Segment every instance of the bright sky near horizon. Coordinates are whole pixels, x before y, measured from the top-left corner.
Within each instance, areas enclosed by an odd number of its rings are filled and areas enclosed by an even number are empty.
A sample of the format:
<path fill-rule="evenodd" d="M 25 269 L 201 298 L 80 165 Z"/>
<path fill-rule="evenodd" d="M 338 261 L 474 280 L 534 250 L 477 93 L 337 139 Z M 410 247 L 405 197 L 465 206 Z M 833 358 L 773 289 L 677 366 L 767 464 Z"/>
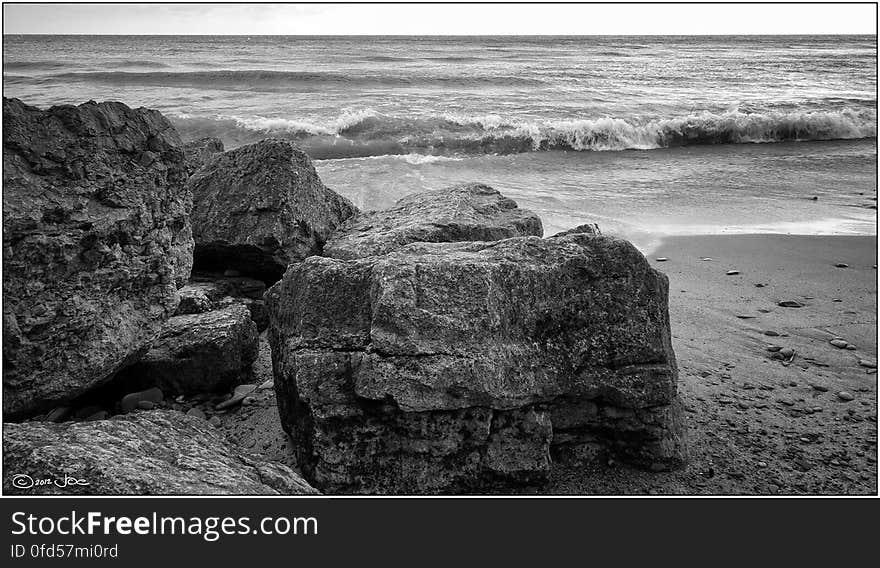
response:
<path fill-rule="evenodd" d="M 642 4 L 638 5 L 608 4 L 451 5 L 259 4 L 7 4 L 3 6 L 3 34 L 40 33 L 44 34 L 305 35 L 600 35 L 703 34 L 876 34 L 876 4 L 767 4 Z"/>

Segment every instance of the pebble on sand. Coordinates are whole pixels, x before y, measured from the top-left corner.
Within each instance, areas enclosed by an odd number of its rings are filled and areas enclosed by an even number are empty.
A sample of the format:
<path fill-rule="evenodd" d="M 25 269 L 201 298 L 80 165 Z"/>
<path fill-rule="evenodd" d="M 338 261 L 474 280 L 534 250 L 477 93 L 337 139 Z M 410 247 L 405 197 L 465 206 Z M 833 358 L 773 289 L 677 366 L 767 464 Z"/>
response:
<path fill-rule="evenodd" d="M 774 337 L 779 336 L 779 333 L 775 331 L 771 330 L 767 330 L 762 333 L 767 336 Z"/>
<path fill-rule="evenodd" d="M 847 268 L 850 266 L 846 263 L 842 263 L 836 263 L 834 266 L 838 268 Z"/>
<path fill-rule="evenodd" d="M 157 387 L 127 394 L 122 399 L 120 403 L 120 408 L 122 413 L 127 413 L 139 407 L 139 403 L 143 401 L 148 401 L 153 403 L 154 405 L 163 401 L 164 397 L 163 392 Z"/>
<path fill-rule="evenodd" d="M 842 401 L 848 402 L 854 400 L 854 395 L 853 395 L 847 391 L 841 391 L 837 393 L 837 397 Z"/>
<path fill-rule="evenodd" d="M 860 359 L 858 362 L 859 365 L 863 367 L 870 368 L 877 368 L 877 362 L 863 359 Z"/>
<path fill-rule="evenodd" d="M 203 411 L 197 408 L 192 408 L 188 410 L 186 414 L 189 416 L 193 416 L 200 419 L 205 420 L 206 416 Z"/>
<path fill-rule="evenodd" d="M 840 349 L 844 349 L 848 346 L 848 342 L 844 340 L 839 338 L 834 338 L 836 339 L 833 339 L 829 342 L 831 345 Z"/>
<path fill-rule="evenodd" d="M 666 257 L 659 257 L 655 259 L 658 262 L 664 262 L 668 261 L 668 258 Z"/>
<path fill-rule="evenodd" d="M 777 303 L 780 307 L 795 308 L 801 308 L 805 305 L 795 300 L 784 300 Z"/>
<path fill-rule="evenodd" d="M 731 275 L 739 275 L 740 273 L 740 271 L 736 270 L 730 270 L 726 272 L 726 275 L 730 276 Z"/>

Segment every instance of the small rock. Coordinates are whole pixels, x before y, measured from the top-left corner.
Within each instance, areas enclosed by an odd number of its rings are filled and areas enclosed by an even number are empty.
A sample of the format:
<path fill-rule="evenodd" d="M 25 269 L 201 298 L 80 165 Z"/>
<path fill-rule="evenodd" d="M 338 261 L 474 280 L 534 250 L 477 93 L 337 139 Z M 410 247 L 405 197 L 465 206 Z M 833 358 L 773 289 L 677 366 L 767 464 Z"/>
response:
<path fill-rule="evenodd" d="M 783 348 L 782 347 L 777 345 L 770 345 L 765 349 L 769 352 L 773 352 L 774 353 L 779 351 Z"/>
<path fill-rule="evenodd" d="M 155 407 L 155 403 L 149 400 L 142 400 L 137 402 L 137 408 L 143 410 L 151 410 Z"/>
<path fill-rule="evenodd" d="M 659 257 L 655 259 L 658 262 L 664 262 L 668 261 L 668 258 L 666 257 Z"/>
<path fill-rule="evenodd" d="M 188 410 L 186 414 L 189 416 L 191 416 L 205 420 L 206 416 L 203 411 L 197 408 L 190 408 L 192 409 Z M 219 423 L 219 418 L 218 421 Z"/>
<path fill-rule="evenodd" d="M 863 359 L 861 359 L 857 362 L 860 366 L 868 368 L 875 369 L 877 368 L 877 364 L 876 361 L 872 361 Z"/>
<path fill-rule="evenodd" d="M 739 401 L 736 405 L 741 409 L 745 410 L 751 407 L 751 406 L 748 402 L 744 401 Z"/>
<path fill-rule="evenodd" d="M 847 391 L 841 391 L 837 393 L 837 397 L 841 400 L 846 402 L 854 400 L 854 395 L 853 395 Z"/>
<path fill-rule="evenodd" d="M 775 331 L 769 330 L 765 331 L 762 333 L 766 336 L 775 337 L 779 336 L 779 333 Z"/>
<path fill-rule="evenodd" d="M 844 263 L 836 263 L 834 266 L 838 268 L 848 268 L 849 266 L 848 264 Z"/>
<path fill-rule="evenodd" d="M 762 288 L 766 286 L 765 284 L 761 283 L 757 283 L 756 282 L 755 287 L 760 288 Z"/>
<path fill-rule="evenodd" d="M 794 349 L 793 349 L 789 347 L 783 347 L 779 352 L 783 357 L 788 358 L 792 357 L 795 353 Z"/>
<path fill-rule="evenodd" d="M 812 388 L 817 391 L 822 392 L 826 392 L 829 390 L 827 386 L 819 384 L 811 384 Z"/>
<path fill-rule="evenodd" d="M 726 272 L 726 275 L 730 276 L 733 275 L 738 275 L 741 273 L 737 270 L 730 270 Z"/>
<path fill-rule="evenodd" d="M 48 414 L 45 421 L 54 422 L 61 422 L 70 414 L 71 408 L 66 406 L 62 406 L 56 408 Z"/>
<path fill-rule="evenodd" d="M 857 348 L 855 345 L 851 344 L 847 344 L 846 347 L 847 350 L 857 350 Z"/>
<path fill-rule="evenodd" d="M 795 300 L 784 300 L 777 303 L 780 307 L 795 308 L 801 308 L 805 305 Z"/>
<path fill-rule="evenodd" d="M 107 411 L 101 410 L 85 418 L 84 421 L 88 422 L 102 420 L 106 420 L 109 415 Z"/>
<path fill-rule="evenodd" d="M 216 427 L 220 427 L 222 423 L 218 416 L 212 416 L 208 422 L 213 426 Z"/>
<path fill-rule="evenodd" d="M 832 339 L 829 343 L 833 346 L 834 346 L 838 348 L 843 349 L 847 347 L 848 343 L 844 340 L 836 338 L 837 339 Z"/>
<path fill-rule="evenodd" d="M 83 420 L 103 410 L 100 406 L 95 405 L 91 405 L 79 409 L 74 415 L 74 420 Z"/>
<path fill-rule="evenodd" d="M 120 408 L 122 413 L 128 413 L 138 407 L 138 403 L 142 401 L 148 401 L 155 404 L 163 401 L 164 397 L 162 390 L 156 387 L 145 390 L 127 394 L 122 399 L 120 403 Z"/>
<path fill-rule="evenodd" d="M 699 259 L 702 261 L 712 261 L 713 259 L 709 257 L 703 257 Z"/>

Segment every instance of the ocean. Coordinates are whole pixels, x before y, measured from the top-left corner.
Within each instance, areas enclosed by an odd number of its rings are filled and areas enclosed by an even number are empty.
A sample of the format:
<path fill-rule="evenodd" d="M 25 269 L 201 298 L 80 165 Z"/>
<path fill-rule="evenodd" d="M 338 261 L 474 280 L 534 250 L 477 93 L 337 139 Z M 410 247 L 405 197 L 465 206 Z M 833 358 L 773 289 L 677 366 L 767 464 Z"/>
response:
<path fill-rule="evenodd" d="M 408 193 L 469 181 L 489 184 L 541 216 L 548 235 L 583 223 L 598 223 L 603 232 L 622 235 L 647 252 L 666 235 L 750 233 L 834 234 L 876 234 L 877 160 L 877 45 L 875 36 L 599 37 L 410 37 L 148 36 L 8 36 L 3 36 L 3 94 L 37 106 L 111 100 L 158 109 L 172 120 L 184 140 L 205 136 L 221 137 L 228 149 L 270 136 L 292 139 L 312 157 L 324 183 L 365 209 L 384 208 Z"/>

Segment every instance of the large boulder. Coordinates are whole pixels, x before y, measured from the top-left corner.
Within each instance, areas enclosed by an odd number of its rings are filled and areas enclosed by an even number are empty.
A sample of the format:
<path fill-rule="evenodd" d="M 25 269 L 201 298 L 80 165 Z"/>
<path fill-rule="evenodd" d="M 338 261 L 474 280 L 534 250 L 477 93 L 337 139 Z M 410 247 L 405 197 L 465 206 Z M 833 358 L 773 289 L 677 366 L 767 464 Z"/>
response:
<path fill-rule="evenodd" d="M 194 495 L 242 494 L 297 495 L 318 493 L 297 474 L 284 465 L 265 461 L 244 451 L 230 442 L 204 420 L 173 411 L 150 411 L 115 417 L 109 420 L 57 424 L 46 422 L 7 423 L 3 425 L 4 474 L 3 494 L 106 495 Z M 47 479 L 52 481 L 42 484 L 35 483 Z"/>
<path fill-rule="evenodd" d="M 208 312 L 175 316 L 167 321 L 158 339 L 140 361 L 121 371 L 113 382 L 130 390 L 136 388 L 158 387 L 167 395 L 190 395 L 200 393 L 224 391 L 250 378 L 252 365 L 257 356 L 259 348 L 259 337 L 256 325 L 251 319 L 247 307 L 238 303 L 230 303 L 224 307 Z"/>
<path fill-rule="evenodd" d="M 351 259 L 388 253 L 414 242 L 494 241 L 519 236 L 543 236 L 541 219 L 531 211 L 518 208 L 516 202 L 488 186 L 480 184 L 463 184 L 444 189 L 412 194 L 400 199 L 391 209 L 361 213 L 353 217 L 334 233 L 324 247 L 323 256 L 345 259 Z"/>
<path fill-rule="evenodd" d="M 288 265 L 320 252 L 326 239 L 335 228 L 358 210 L 351 202 L 324 186 L 307 156 L 289 141 L 277 139 L 267 139 L 257 143 L 237 148 L 213 158 L 188 180 L 194 201 L 192 219 L 195 242 L 195 264 L 200 269 L 221 271 L 233 269 L 272 283 L 278 280 Z"/>
<path fill-rule="evenodd" d="M 3 252 L 4 418 L 17 419 L 64 402 L 107 380 L 120 368 L 137 359 L 146 350 L 167 317 L 173 314 L 178 304 L 177 290 L 190 275 L 193 245 L 188 215 L 191 206 L 180 139 L 169 121 L 155 110 L 130 108 L 117 102 L 56 106 L 44 111 L 13 99 L 3 99 Z"/>
<path fill-rule="evenodd" d="M 410 244 L 393 253 L 350 260 L 313 257 L 289 268 L 282 280 L 267 292 L 276 391 L 282 424 L 293 437 L 305 477 L 327 492 L 412 493 L 478 490 L 504 483 L 534 483 L 546 480 L 553 459 L 588 460 L 608 455 L 649 469 L 678 467 L 684 460 L 675 357 L 671 345 L 667 303 L 668 283 L 629 242 L 605 236 L 583 233 L 550 239 L 523 237 L 494 242 Z"/>
<path fill-rule="evenodd" d="M 208 160 L 216 155 L 224 152 L 225 148 L 223 142 L 219 138 L 211 137 L 206 137 L 189 141 L 184 144 L 183 148 L 185 155 L 185 162 L 187 174 L 191 175 L 205 164 Z"/>

